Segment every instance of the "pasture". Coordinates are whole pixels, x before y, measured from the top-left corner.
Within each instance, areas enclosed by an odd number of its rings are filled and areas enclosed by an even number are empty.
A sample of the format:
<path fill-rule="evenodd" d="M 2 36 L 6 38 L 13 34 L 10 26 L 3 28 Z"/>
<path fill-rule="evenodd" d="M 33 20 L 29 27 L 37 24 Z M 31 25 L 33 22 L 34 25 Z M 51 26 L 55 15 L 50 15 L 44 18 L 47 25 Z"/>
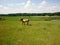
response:
<path fill-rule="evenodd" d="M 22 25 L 21 21 L 19 19 L 23 16 L 0 16 L 0 18 L 4 18 L 6 20 L 0 20 L 0 45 L 60 45 L 60 21 L 52 21 L 50 20 L 54 18 L 55 20 L 55 17 L 46 17 L 40 16 L 42 17 L 38 16 L 34 16 L 28 17 L 27 16 L 24 18 L 29 18 L 30 22 L 29 21 L 29 25 Z M 60 17 L 56 17 L 59 19 Z"/>

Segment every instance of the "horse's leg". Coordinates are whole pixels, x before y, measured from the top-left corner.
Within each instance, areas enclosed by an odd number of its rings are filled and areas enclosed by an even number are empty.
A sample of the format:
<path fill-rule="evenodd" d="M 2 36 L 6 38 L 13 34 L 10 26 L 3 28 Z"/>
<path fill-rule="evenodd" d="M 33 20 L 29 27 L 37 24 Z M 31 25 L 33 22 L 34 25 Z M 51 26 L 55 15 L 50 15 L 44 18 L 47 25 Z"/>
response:
<path fill-rule="evenodd" d="M 22 21 L 22 25 L 25 25 L 25 22 Z"/>
<path fill-rule="evenodd" d="M 23 26 L 23 21 L 22 24 Z"/>
<path fill-rule="evenodd" d="M 29 20 L 27 23 L 28 26 L 29 22 Z"/>
<path fill-rule="evenodd" d="M 25 25 L 25 22 L 22 23 Z"/>
<path fill-rule="evenodd" d="M 26 25 L 25 24 L 22 20 L 22 25 Z"/>
<path fill-rule="evenodd" d="M 25 22 L 22 21 L 22 25 L 25 25 Z"/>

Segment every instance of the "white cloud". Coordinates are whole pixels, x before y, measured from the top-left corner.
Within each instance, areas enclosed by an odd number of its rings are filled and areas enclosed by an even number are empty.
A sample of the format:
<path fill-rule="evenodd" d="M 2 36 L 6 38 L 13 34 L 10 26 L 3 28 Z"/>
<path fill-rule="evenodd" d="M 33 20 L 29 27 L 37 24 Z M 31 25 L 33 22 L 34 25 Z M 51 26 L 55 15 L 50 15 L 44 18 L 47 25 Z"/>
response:
<path fill-rule="evenodd" d="M 30 0 L 28 0 L 25 5 L 24 8 L 28 8 L 32 7 L 32 4 Z"/>
<path fill-rule="evenodd" d="M 2 6 L 3 5 L 0 5 L 0 9 Z"/>
<path fill-rule="evenodd" d="M 34 8 L 34 4 L 29 0 L 25 3 L 24 7 L 23 12 L 27 13 L 32 12 L 33 8 Z"/>
<path fill-rule="evenodd" d="M 47 3 L 46 0 L 43 0 L 41 3 L 38 4 L 37 5 L 31 2 L 31 0 L 27 0 L 27 2 L 24 3 L 24 2 L 23 3 L 16 3 L 16 4 L 8 4 L 9 6 L 3 6 L 3 5 L 0 5 L 0 13 L 45 13 L 45 12 L 56 12 L 56 11 L 59 11 L 60 12 L 60 6 L 47 6 Z M 10 7 L 11 6 L 11 7 Z"/>
<path fill-rule="evenodd" d="M 38 5 L 35 5 L 35 4 L 30 1 L 32 0 L 28 0 L 25 4 L 22 12 L 27 13 L 38 13 L 42 11 L 40 9 L 44 7 L 44 6 L 48 3 L 44 0 Z"/>
<path fill-rule="evenodd" d="M 26 3 L 18 3 L 15 5 L 24 5 Z"/>
<path fill-rule="evenodd" d="M 18 3 L 14 4 L 8 4 L 8 6 L 20 6 L 26 4 L 24 3 Z"/>
<path fill-rule="evenodd" d="M 39 4 L 39 8 L 43 8 L 47 3 L 46 1 L 43 1 Z"/>
<path fill-rule="evenodd" d="M 60 6 L 49 6 L 51 7 L 47 7 L 47 10 L 46 8 L 47 12 L 60 12 Z"/>
<path fill-rule="evenodd" d="M 8 6 L 14 6 L 14 4 L 8 4 Z"/>
<path fill-rule="evenodd" d="M 8 7 L 3 7 L 3 9 L 8 9 Z"/>
<path fill-rule="evenodd" d="M 0 4 L 0 9 L 8 9 L 8 7 L 1 5 Z"/>

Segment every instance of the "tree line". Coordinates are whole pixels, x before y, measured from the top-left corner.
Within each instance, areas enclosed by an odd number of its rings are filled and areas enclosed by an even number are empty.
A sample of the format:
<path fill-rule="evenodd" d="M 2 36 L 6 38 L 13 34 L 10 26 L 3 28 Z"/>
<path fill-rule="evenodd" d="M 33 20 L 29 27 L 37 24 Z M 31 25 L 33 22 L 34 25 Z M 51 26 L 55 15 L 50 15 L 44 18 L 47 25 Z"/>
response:
<path fill-rule="evenodd" d="M 53 13 L 19 13 L 7 14 L 0 14 L 0 16 L 47 16 L 45 15 L 50 16 L 60 16 L 60 12 L 57 12 Z"/>

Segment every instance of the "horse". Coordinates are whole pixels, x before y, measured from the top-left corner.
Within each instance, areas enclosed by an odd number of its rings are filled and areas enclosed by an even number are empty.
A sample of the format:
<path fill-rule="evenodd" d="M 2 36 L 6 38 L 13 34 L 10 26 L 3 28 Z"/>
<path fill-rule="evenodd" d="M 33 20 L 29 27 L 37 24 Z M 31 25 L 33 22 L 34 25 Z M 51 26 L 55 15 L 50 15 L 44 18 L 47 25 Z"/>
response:
<path fill-rule="evenodd" d="M 29 22 L 29 19 L 27 19 L 21 18 L 20 21 L 22 21 L 22 25 L 23 24 L 27 23 L 28 26 Z"/>

